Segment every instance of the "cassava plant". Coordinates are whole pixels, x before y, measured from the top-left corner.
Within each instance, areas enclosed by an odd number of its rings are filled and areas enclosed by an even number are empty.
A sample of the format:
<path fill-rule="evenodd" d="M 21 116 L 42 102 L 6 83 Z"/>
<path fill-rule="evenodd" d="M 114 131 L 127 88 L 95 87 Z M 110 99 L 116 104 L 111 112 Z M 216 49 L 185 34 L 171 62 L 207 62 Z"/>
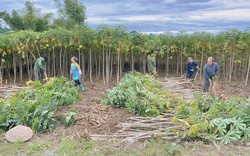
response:
<path fill-rule="evenodd" d="M 56 118 L 55 114 L 58 108 L 76 103 L 80 97 L 78 91 L 73 82 L 68 82 L 64 76 L 59 78 L 50 78 L 48 82 L 42 85 L 40 82 L 36 81 L 37 82 L 29 81 L 27 83 L 27 88 L 19 90 L 17 93 L 0 102 L 0 112 L 1 110 L 0 119 L 0 128 L 6 130 L 20 124 L 25 125 L 31 127 L 34 131 L 41 132 L 48 130 L 52 130 L 56 125 L 61 122 Z M 71 113 L 66 122 L 68 126 L 72 123 L 71 119 L 75 115 Z"/>

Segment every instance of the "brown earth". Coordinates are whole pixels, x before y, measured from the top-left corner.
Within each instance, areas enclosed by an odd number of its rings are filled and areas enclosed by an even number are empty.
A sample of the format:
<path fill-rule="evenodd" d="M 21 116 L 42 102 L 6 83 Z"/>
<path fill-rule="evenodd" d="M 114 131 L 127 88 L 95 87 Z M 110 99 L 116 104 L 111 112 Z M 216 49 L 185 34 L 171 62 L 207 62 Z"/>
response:
<path fill-rule="evenodd" d="M 234 82 L 222 81 L 220 82 L 219 83 L 219 90 L 224 94 L 230 96 L 234 96 L 238 97 L 247 98 L 250 96 L 250 85 L 249 83 L 246 87 L 244 84 L 244 82 Z"/>
<path fill-rule="evenodd" d="M 93 84 L 88 83 L 84 83 L 85 89 L 86 87 L 86 92 L 81 92 L 81 100 L 77 103 L 73 105 L 66 107 L 60 109 L 59 111 L 61 116 L 66 116 L 67 112 L 72 111 L 70 110 L 76 111 L 77 115 L 76 116 L 76 124 L 66 129 L 64 126 L 58 126 L 53 132 L 49 132 L 43 135 L 49 140 L 53 140 L 58 141 L 62 135 L 69 136 L 84 138 L 88 138 L 92 134 L 100 134 L 104 135 L 114 133 L 119 130 L 116 126 L 120 123 L 125 122 L 129 117 L 136 116 L 128 112 L 123 108 L 114 108 L 104 105 L 102 105 L 100 101 L 101 97 L 103 97 L 105 93 L 108 88 L 112 88 L 114 85 L 114 81 L 108 86 L 104 86 L 102 82 L 96 82 Z"/>
<path fill-rule="evenodd" d="M 189 100 L 193 98 L 193 93 L 196 92 L 201 92 L 202 85 L 202 81 L 198 79 L 195 81 L 193 86 L 184 79 L 180 77 L 175 76 L 172 76 L 168 77 L 162 77 L 158 79 L 162 82 L 163 82 L 163 88 L 171 90 L 171 92 L 176 93 L 180 95 L 185 99 Z M 227 80 L 220 80 L 220 78 L 217 82 L 216 92 L 216 96 L 224 95 L 226 97 L 232 97 L 230 96 L 237 97 L 247 99 L 250 95 L 250 85 L 249 83 L 246 87 L 245 84 L 245 82 L 241 81 L 236 81 L 230 82 Z"/>

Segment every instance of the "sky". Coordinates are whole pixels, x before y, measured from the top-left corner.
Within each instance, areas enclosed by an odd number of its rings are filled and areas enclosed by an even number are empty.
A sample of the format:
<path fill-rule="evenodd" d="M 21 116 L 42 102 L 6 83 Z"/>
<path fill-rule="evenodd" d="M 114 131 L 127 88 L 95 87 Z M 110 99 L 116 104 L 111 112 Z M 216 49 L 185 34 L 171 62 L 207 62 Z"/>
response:
<path fill-rule="evenodd" d="M 162 33 L 167 31 L 176 32 L 184 30 L 188 32 L 205 31 L 215 33 L 222 31 L 226 31 L 235 28 L 240 30 L 244 30 L 248 27 L 250 27 L 250 0 L 115 0 L 78 0 L 85 5 L 87 18 L 86 23 L 89 27 L 95 28 L 102 23 L 110 26 L 114 26 L 118 24 L 122 24 L 130 31 L 135 30 L 139 32 L 150 33 Z M 53 13 L 54 17 L 58 17 L 57 10 L 52 0 L 30 0 L 36 7 L 41 9 L 41 13 Z M 21 10 L 24 6 L 25 0 L 0 0 L 0 11 L 6 10 L 11 13 L 12 9 Z"/>

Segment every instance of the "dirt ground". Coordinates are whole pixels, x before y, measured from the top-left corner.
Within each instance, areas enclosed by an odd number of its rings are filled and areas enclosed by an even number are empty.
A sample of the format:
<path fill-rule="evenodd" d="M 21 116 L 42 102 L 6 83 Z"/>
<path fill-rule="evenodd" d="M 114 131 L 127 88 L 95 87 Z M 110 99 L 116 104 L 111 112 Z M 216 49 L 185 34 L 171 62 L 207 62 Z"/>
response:
<path fill-rule="evenodd" d="M 96 82 L 93 84 L 88 83 L 84 83 L 86 90 L 85 92 L 80 92 L 81 96 L 81 100 L 76 104 L 61 108 L 59 111 L 60 114 L 64 116 L 71 110 L 76 111 L 77 115 L 76 116 L 76 121 L 74 125 L 68 128 L 61 126 L 57 127 L 54 131 L 43 134 L 45 138 L 55 141 L 58 141 L 59 136 L 64 135 L 68 136 L 69 135 L 74 137 L 83 138 L 88 138 L 92 134 L 102 134 L 102 135 L 114 133 L 119 129 L 115 126 L 119 123 L 125 122 L 128 118 L 136 115 L 129 113 L 123 108 L 114 108 L 101 104 L 100 100 L 105 94 L 106 90 L 113 87 L 115 83 L 113 82 L 108 86 L 104 86 L 102 82 Z"/>
<path fill-rule="evenodd" d="M 226 95 L 231 96 L 235 96 L 244 98 L 248 98 L 250 95 L 250 87 L 249 83 L 246 87 L 244 84 L 244 82 L 231 82 L 231 83 L 227 81 L 219 81 L 219 86 L 220 92 L 221 92 Z"/>
<path fill-rule="evenodd" d="M 80 102 L 70 106 L 59 109 L 59 114 L 64 115 L 69 111 L 73 110 L 77 112 L 76 121 L 75 125 L 68 128 L 61 126 L 57 127 L 53 132 L 49 132 L 42 134 L 36 134 L 35 137 L 48 141 L 56 145 L 59 145 L 63 136 L 77 138 L 87 138 L 92 134 L 109 134 L 117 132 L 119 130 L 116 126 L 120 123 L 126 122 L 129 117 L 137 116 L 136 115 L 129 113 L 123 108 L 113 108 L 100 104 L 100 100 L 104 95 L 107 89 L 112 88 L 115 83 L 113 82 L 108 86 L 103 85 L 102 81 L 94 81 L 93 85 L 87 82 L 84 83 L 86 88 L 86 92 L 81 92 L 81 98 Z M 184 149 L 182 155 L 198 156 L 211 155 L 250 155 L 250 147 L 237 145 L 216 145 L 212 143 L 192 142 L 178 142 L 177 140 L 176 144 L 181 145 Z M 191 88 L 191 86 L 185 82 L 179 77 L 171 77 L 167 78 L 161 77 L 157 78 L 162 82 L 164 89 L 169 90 L 176 94 L 179 94 L 182 99 L 189 100 L 193 98 L 193 93 L 196 91 L 200 91 L 200 82 L 198 82 L 195 88 Z M 229 83 L 225 81 L 219 81 L 219 91 L 227 96 L 231 96 L 248 97 L 250 87 L 242 87 L 245 86 L 238 83 Z M 131 151 L 136 151 L 137 147 L 144 148 L 143 143 L 139 142 L 138 144 L 131 147 Z M 111 147 L 113 148 L 117 148 L 118 152 L 120 147 Z"/>
<path fill-rule="evenodd" d="M 193 97 L 193 93 L 196 92 L 201 92 L 202 85 L 202 81 L 198 79 L 195 81 L 193 86 L 184 79 L 180 77 L 176 76 L 171 76 L 169 77 L 162 77 L 158 78 L 163 84 L 163 88 L 169 90 L 171 90 L 172 93 L 176 93 L 180 95 L 185 99 L 187 100 L 191 100 Z M 216 89 L 217 95 L 218 96 L 223 95 L 226 97 L 235 96 L 233 97 L 245 98 L 245 99 L 249 98 L 250 94 L 250 85 L 249 83 L 246 87 L 245 84 L 246 83 L 242 81 L 234 82 L 236 81 L 230 82 L 227 80 L 219 79 L 217 82 L 218 85 Z"/>

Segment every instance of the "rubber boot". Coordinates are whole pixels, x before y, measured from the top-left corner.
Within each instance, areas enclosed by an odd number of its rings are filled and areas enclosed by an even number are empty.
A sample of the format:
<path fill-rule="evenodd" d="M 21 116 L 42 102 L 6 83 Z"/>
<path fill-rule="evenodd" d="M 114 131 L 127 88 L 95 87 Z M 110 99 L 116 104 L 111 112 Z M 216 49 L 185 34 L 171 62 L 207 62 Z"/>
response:
<path fill-rule="evenodd" d="M 85 89 L 83 85 L 84 84 L 81 84 L 79 85 L 82 91 L 85 91 Z"/>

